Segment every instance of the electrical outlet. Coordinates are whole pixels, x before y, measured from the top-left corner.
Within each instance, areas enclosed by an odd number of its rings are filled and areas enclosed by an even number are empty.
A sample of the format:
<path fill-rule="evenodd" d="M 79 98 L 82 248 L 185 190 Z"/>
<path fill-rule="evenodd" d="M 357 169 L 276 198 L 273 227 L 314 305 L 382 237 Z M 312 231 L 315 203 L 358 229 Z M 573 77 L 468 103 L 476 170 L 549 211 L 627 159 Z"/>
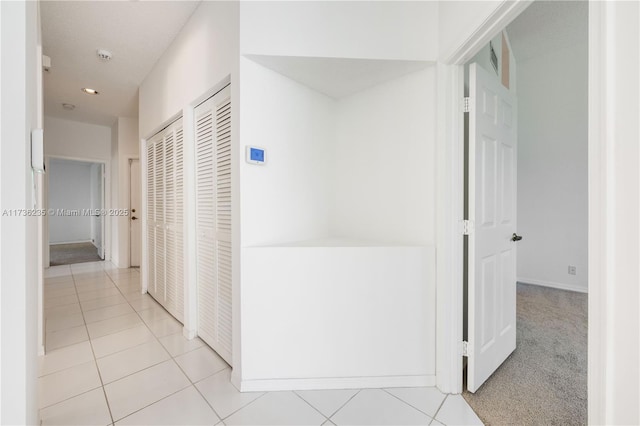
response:
<path fill-rule="evenodd" d="M 576 267 L 572 265 L 569 265 L 568 268 L 568 274 L 572 275 L 576 275 Z"/>

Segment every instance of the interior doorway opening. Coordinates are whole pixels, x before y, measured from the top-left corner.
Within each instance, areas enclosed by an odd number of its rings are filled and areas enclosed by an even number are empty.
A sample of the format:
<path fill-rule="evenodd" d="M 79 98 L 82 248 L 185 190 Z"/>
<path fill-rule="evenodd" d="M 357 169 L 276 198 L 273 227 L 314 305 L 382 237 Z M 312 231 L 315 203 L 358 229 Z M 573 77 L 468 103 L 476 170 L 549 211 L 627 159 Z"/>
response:
<path fill-rule="evenodd" d="M 493 276 L 487 257 L 477 256 L 477 247 L 465 235 L 464 254 L 463 340 L 471 346 L 463 360 L 463 396 L 484 421 L 491 423 L 587 423 L 587 353 L 588 141 L 588 5 L 577 2 L 535 2 L 465 65 L 465 96 L 469 96 L 469 66 L 472 62 L 517 97 L 517 177 L 514 181 L 517 201 L 516 228 L 512 238 L 525 237 L 517 245 L 517 259 L 514 263 L 516 277 L 509 292 L 495 290 L 506 289 L 498 273 Z M 495 336 L 487 333 L 492 327 L 484 327 L 476 337 L 481 343 L 479 347 L 471 344 L 473 328 L 483 327 L 473 315 L 474 310 L 497 308 L 494 320 L 498 323 L 504 311 L 500 305 L 503 297 L 513 297 L 513 307 L 517 314 L 517 344 L 514 353 L 495 362 L 498 366 L 483 383 L 473 383 L 469 367 L 470 361 L 484 351 Z M 487 150 L 482 140 L 469 143 L 470 118 L 465 117 L 465 194 L 464 219 L 480 219 L 472 214 L 490 174 L 470 176 L 469 171 L 475 165 L 495 164 L 505 160 L 496 149 L 495 161 L 481 161 Z M 468 114 L 486 115 L 493 101 L 493 95 L 471 93 L 478 110 Z M 480 217 L 495 206 L 499 222 L 501 188 L 498 182 L 496 202 L 480 205 Z M 496 295 L 479 301 L 472 296 L 474 291 Z M 505 118 L 497 99 L 495 121 Z M 468 225 L 472 233 L 490 222 Z M 496 182 L 505 177 L 496 166 Z M 474 262 L 477 274 L 467 262 Z M 480 181 L 470 186 L 475 176 Z M 481 280 L 491 277 L 489 285 Z"/>
<path fill-rule="evenodd" d="M 50 266 L 68 265 L 78 263 L 104 261 L 105 255 L 105 164 L 101 162 L 82 161 L 57 158 L 50 158 L 48 164 L 48 207 L 47 212 L 49 235 L 49 260 Z"/>

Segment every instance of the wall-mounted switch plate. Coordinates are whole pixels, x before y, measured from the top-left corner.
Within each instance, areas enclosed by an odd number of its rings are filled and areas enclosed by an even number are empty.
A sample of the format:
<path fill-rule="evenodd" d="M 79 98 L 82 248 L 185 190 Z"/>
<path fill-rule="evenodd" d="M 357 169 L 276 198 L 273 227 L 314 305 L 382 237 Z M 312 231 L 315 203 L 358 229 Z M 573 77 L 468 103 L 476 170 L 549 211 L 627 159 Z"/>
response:
<path fill-rule="evenodd" d="M 572 275 L 576 275 L 576 267 L 572 265 L 569 265 L 568 268 L 568 274 Z"/>

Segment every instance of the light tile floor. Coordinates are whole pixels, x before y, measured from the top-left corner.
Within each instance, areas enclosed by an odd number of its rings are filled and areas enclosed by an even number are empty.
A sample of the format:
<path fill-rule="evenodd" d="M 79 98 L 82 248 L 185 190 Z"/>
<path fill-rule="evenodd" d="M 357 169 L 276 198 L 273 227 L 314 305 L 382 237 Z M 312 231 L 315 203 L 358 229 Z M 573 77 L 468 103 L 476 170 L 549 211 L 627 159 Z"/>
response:
<path fill-rule="evenodd" d="M 148 295 L 141 294 L 138 269 L 116 269 L 106 261 L 53 267 L 45 272 L 45 322 L 47 354 L 39 359 L 39 405 L 42 424 L 87 425 L 375 425 L 476 425 L 482 423 L 460 395 L 446 395 L 433 388 L 411 388 L 277 392 L 238 392 L 230 382 L 230 367 L 200 339 L 187 340 L 182 335 L 182 326 Z"/>

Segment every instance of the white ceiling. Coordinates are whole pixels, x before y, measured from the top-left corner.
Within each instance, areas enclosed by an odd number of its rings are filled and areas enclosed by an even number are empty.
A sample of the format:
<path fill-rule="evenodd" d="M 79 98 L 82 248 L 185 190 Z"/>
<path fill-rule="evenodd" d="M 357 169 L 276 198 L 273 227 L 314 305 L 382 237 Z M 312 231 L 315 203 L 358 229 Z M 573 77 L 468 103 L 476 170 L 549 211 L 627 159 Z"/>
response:
<path fill-rule="evenodd" d="M 335 58 L 272 56 L 256 55 L 247 55 L 248 58 L 262 65 L 335 99 L 348 96 L 376 85 L 427 67 L 433 63 L 422 61 L 383 60 Z"/>
<path fill-rule="evenodd" d="M 582 43 L 586 43 L 588 38 L 588 0 L 563 1 L 559 0 L 537 0 L 520 15 L 506 28 L 516 62 L 525 60 L 542 55 L 546 52 L 569 47 Z"/>
<path fill-rule="evenodd" d="M 193 1 L 42 1 L 41 6 L 43 53 L 51 58 L 52 65 L 50 71 L 44 73 L 44 101 L 45 115 L 78 121 L 111 126 L 118 117 L 138 117 L 138 87 L 193 13 L 200 1 Z M 98 60 L 96 49 L 108 49 L 114 56 L 108 63 Z M 96 97 L 81 93 L 81 87 L 90 87 L 101 92 Z M 62 103 L 71 103 L 77 107 L 70 112 L 62 108 Z"/>

